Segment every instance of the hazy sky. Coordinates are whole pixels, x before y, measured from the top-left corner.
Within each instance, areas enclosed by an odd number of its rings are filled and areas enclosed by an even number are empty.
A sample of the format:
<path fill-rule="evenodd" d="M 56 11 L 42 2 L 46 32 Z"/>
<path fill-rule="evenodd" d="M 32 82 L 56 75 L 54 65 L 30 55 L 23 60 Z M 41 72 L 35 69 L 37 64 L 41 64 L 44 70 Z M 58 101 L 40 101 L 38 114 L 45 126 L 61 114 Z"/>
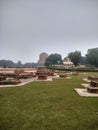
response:
<path fill-rule="evenodd" d="M 39 57 L 40 52 L 46 52 L 49 54 L 54 53 L 58 53 L 62 55 L 62 57 L 66 57 L 69 52 L 72 52 L 76 50 L 80 50 L 82 53 L 82 55 L 86 54 L 88 49 L 98 47 L 98 0 L 0 0 L 0 60 L 3 59 L 7 59 L 12 60 L 16 63 L 19 59 L 20 60 L 24 63 L 25 62 L 37 62 Z"/>

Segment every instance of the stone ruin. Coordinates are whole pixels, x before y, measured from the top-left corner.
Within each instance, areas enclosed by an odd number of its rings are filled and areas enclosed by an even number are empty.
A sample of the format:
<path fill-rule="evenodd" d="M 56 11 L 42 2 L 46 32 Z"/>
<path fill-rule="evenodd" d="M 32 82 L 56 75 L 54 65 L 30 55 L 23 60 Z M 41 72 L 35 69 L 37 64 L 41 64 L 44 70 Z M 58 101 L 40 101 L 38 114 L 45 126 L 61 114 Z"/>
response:
<path fill-rule="evenodd" d="M 10 73 L 11 72 L 4 72 L 0 73 L 0 85 L 15 85 L 21 83 L 21 79 L 29 79 L 35 76 L 35 73 L 34 75 L 32 71 L 31 74 L 29 71 L 27 74 L 27 71 L 26 73 L 24 69 L 15 69 L 14 71 Z"/>
<path fill-rule="evenodd" d="M 65 71 L 58 71 L 57 74 L 58 74 L 60 78 L 67 78 L 67 75 Z"/>
<path fill-rule="evenodd" d="M 98 77 L 96 76 L 88 76 L 88 80 L 93 81 L 98 81 Z"/>
<path fill-rule="evenodd" d="M 90 93 L 98 93 L 98 81 L 91 81 L 90 85 L 88 86 L 87 87 L 87 91 Z"/>
<path fill-rule="evenodd" d="M 36 75 L 38 76 L 38 80 L 47 80 L 47 78 L 48 74 L 47 69 L 43 68 L 38 68 Z"/>
<path fill-rule="evenodd" d="M 47 75 L 50 76 L 55 76 L 55 71 L 48 69 L 47 70 Z"/>
<path fill-rule="evenodd" d="M 73 77 L 74 76 L 76 76 L 80 73 L 76 72 L 72 72 Z"/>
<path fill-rule="evenodd" d="M 60 74 L 59 77 L 62 78 L 67 78 L 67 75 L 65 74 Z"/>
<path fill-rule="evenodd" d="M 88 80 L 90 80 L 90 84 L 91 85 L 87 86 L 87 91 L 90 93 L 98 93 L 98 77 L 94 76 L 88 76 Z"/>
<path fill-rule="evenodd" d="M 17 79 L 17 75 L 16 74 L 6 73 L 0 73 L 0 85 L 12 85 L 16 84 L 14 85 L 21 83 L 21 81 Z"/>

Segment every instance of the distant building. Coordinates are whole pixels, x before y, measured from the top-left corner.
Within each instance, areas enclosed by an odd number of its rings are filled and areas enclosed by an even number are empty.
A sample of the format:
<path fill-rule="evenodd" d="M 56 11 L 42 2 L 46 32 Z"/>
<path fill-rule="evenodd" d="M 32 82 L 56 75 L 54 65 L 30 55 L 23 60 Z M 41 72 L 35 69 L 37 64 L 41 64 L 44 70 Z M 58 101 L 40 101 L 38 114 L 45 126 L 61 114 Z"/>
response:
<path fill-rule="evenodd" d="M 64 59 L 63 64 L 65 68 L 70 68 L 74 67 L 74 65 L 72 61 L 68 58 L 68 57 Z"/>
<path fill-rule="evenodd" d="M 48 54 L 44 52 L 39 55 L 39 59 L 37 63 L 37 67 L 44 67 L 45 61 L 48 56 Z"/>

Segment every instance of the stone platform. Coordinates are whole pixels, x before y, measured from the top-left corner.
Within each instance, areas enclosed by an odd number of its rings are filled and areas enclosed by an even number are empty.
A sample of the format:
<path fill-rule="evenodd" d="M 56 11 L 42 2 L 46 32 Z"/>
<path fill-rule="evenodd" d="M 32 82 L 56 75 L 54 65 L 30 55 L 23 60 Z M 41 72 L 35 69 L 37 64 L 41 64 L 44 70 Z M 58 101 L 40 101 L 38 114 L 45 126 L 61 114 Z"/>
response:
<path fill-rule="evenodd" d="M 80 88 L 76 88 L 74 89 L 80 96 L 91 97 L 98 97 L 98 93 L 91 93 L 87 92 L 87 89 L 85 87 L 84 89 Z"/>
<path fill-rule="evenodd" d="M 91 84 L 88 83 L 84 83 L 80 85 L 83 87 L 86 88 Z"/>
<path fill-rule="evenodd" d="M 87 79 L 83 79 L 83 81 L 85 81 L 89 83 L 91 82 L 91 81 Z"/>

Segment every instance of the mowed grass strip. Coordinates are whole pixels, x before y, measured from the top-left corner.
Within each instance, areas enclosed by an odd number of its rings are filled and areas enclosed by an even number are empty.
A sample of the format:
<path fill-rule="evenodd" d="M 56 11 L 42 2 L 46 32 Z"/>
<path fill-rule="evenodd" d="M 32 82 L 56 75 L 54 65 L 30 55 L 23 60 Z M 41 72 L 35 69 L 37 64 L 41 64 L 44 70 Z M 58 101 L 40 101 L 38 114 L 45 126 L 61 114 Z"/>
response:
<path fill-rule="evenodd" d="M 51 82 L 41 82 L 43 81 L 37 82 L 33 82 L 26 85 L 20 87 L 0 88 L 0 130 L 98 130 L 98 98 L 96 97 L 82 97 L 77 94 L 74 90 L 74 88 L 81 87 L 80 83 L 85 82 L 81 79 L 86 77 L 89 75 L 98 75 L 97 73 L 89 73 L 87 74 L 79 74 L 78 76 L 74 76 L 73 75 L 71 79 L 55 79 Z"/>

